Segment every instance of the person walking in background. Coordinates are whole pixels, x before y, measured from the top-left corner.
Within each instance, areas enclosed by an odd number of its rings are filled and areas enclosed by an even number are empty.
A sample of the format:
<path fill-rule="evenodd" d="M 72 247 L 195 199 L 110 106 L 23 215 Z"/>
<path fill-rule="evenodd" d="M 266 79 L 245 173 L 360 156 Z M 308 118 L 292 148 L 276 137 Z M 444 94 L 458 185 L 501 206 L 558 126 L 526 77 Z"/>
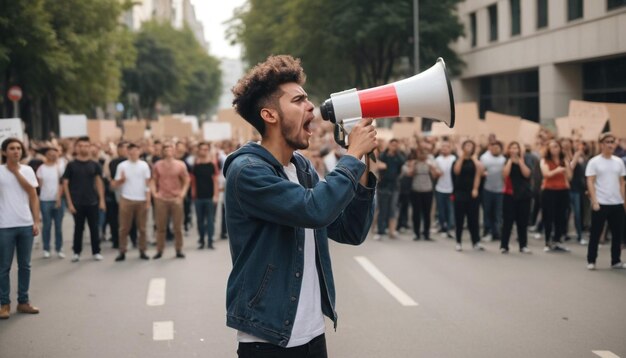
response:
<path fill-rule="evenodd" d="M 426 241 L 430 241 L 430 219 L 432 207 L 433 195 L 433 180 L 440 176 L 440 172 L 433 160 L 428 158 L 429 152 L 426 148 L 419 148 L 416 157 L 409 161 L 407 175 L 412 178 L 410 196 L 412 211 L 413 228 L 415 235 L 414 240 L 420 240 L 420 235 Z M 421 234 L 420 229 L 422 220 L 424 224 L 423 231 Z"/>
<path fill-rule="evenodd" d="M 440 175 L 437 179 L 435 189 L 435 195 L 438 218 L 440 228 L 439 232 L 449 238 L 453 238 L 449 231 L 454 228 L 454 208 L 452 199 L 452 195 L 454 188 L 452 174 L 452 168 L 453 164 L 456 160 L 456 156 L 451 153 L 451 145 L 449 141 L 444 141 L 441 146 L 439 155 L 435 159 L 435 164 L 437 165 Z"/>
<path fill-rule="evenodd" d="M 503 174 L 505 181 L 503 203 L 503 225 L 500 250 L 504 254 L 509 253 L 509 243 L 513 222 L 516 226 L 520 252 L 528 254 L 531 253 L 527 243 L 527 230 L 530 212 L 530 202 L 532 197 L 532 193 L 530 183 L 531 170 L 528 162 L 522 152 L 519 143 L 514 141 L 508 144 L 507 151 L 508 158 L 503 169 Z"/>
<path fill-rule="evenodd" d="M 500 239 L 500 235 L 502 222 L 504 181 L 503 178 L 503 170 L 506 159 L 502 154 L 502 143 L 498 141 L 494 141 L 489 144 L 488 150 L 480 156 L 480 161 L 484 168 L 484 173 L 485 179 L 482 194 L 483 212 L 484 224 L 483 228 L 484 232 L 483 241 L 487 242 Z"/>
<path fill-rule="evenodd" d="M 90 137 L 79 137 L 75 144 L 76 156 L 67 166 L 63 176 L 63 189 L 69 210 L 74 217 L 75 223 L 73 241 L 73 251 L 72 262 L 78 262 L 82 251 L 84 226 L 87 219 L 90 232 L 91 248 L 94 259 L 99 261 L 103 259 L 100 248 L 100 240 L 98 227 L 99 211 L 105 211 L 104 186 L 102 176 L 102 168 L 100 164 L 90 159 Z"/>
<path fill-rule="evenodd" d="M 39 234 L 40 218 L 39 202 L 35 188 L 39 186 L 34 172 L 30 166 L 19 164 L 26 154 L 24 146 L 21 141 L 15 138 L 7 138 L 1 144 L 2 164 L 0 168 L 0 307 L 0 319 L 8 319 L 10 315 L 10 272 L 15 251 L 17 255 L 18 270 L 17 311 L 21 313 L 35 314 L 39 313 L 39 309 L 31 305 L 29 295 L 31 267 L 31 255 L 34 237 Z"/>
<path fill-rule="evenodd" d="M 146 162 L 140 159 L 140 148 L 131 142 L 128 146 L 128 152 L 129 158 L 118 165 L 116 169 L 116 175 L 112 183 L 113 188 L 120 188 L 119 215 L 119 221 L 120 225 L 119 230 L 119 253 L 115 261 L 124 261 L 127 249 L 127 245 L 129 233 L 134 223 L 139 232 L 138 243 L 140 258 L 147 261 L 150 258 L 146 255 L 147 245 L 147 236 L 146 231 L 147 215 L 151 200 L 150 189 L 149 185 L 151 177 L 150 167 Z"/>
<path fill-rule="evenodd" d="M 479 187 L 482 175 L 482 168 L 480 163 L 475 156 L 476 145 L 474 141 L 470 140 L 463 141 L 460 151 L 460 158 L 454 162 L 453 168 L 454 180 L 454 204 L 456 223 L 456 251 L 462 251 L 462 237 L 464 221 L 466 217 L 472 243 L 475 250 L 484 250 L 484 247 L 480 244 L 479 229 Z"/>
<path fill-rule="evenodd" d="M 176 258 L 186 258 L 182 251 L 183 245 L 183 235 L 182 231 L 183 217 L 183 201 L 189 187 L 189 176 L 186 164 L 182 161 L 174 158 L 174 149 L 170 143 L 163 144 L 163 159 L 159 160 L 154 166 L 153 171 L 153 175 L 150 185 L 152 194 L 155 200 L 156 221 L 157 231 L 157 252 L 153 259 L 161 259 L 165 245 L 166 228 L 170 218 L 172 219 L 175 242 Z"/>
<path fill-rule="evenodd" d="M 378 186 L 376 191 L 377 195 L 378 219 L 377 229 L 378 233 L 374 237 L 375 240 L 380 240 L 387 230 L 390 238 L 396 238 L 396 225 L 399 188 L 399 180 L 402 167 L 406 159 L 404 155 L 399 149 L 399 144 L 397 139 L 391 139 L 387 148 L 380 154 L 378 166 L 379 166 L 379 179 Z"/>
<path fill-rule="evenodd" d="M 573 213 L 574 225 L 577 237 L 577 242 L 582 245 L 586 245 L 588 241 L 582 238 L 582 199 L 586 189 L 586 180 L 585 176 L 586 160 L 585 147 L 584 142 L 580 141 L 575 146 L 575 150 L 573 153 L 569 152 L 569 164 L 572 171 L 572 177 L 570 181 L 570 202 L 571 212 Z"/>
<path fill-rule="evenodd" d="M 203 249 L 205 246 L 205 236 L 207 240 L 206 245 L 208 249 L 214 249 L 213 242 L 215 218 L 215 211 L 218 200 L 219 191 L 218 188 L 218 175 L 220 175 L 216 165 L 215 158 L 212 156 L 209 143 L 203 142 L 198 145 L 197 158 L 192 169 L 191 182 L 191 191 L 196 213 L 196 223 L 199 235 L 198 242 L 198 249 Z"/>
<path fill-rule="evenodd" d="M 566 233 L 566 228 L 567 212 L 569 205 L 569 181 L 571 177 L 571 167 L 565 160 L 565 156 L 558 141 L 552 140 L 548 142 L 545 155 L 540 164 L 543 177 L 542 192 L 542 217 L 544 229 L 545 241 L 544 251 L 568 251 L 570 250 L 561 243 L 561 239 Z"/>
<path fill-rule="evenodd" d="M 43 150 L 46 159 L 44 163 L 37 169 L 36 174 L 41 189 L 39 194 L 41 212 L 43 220 L 42 234 L 43 248 L 43 258 L 49 258 L 51 249 L 50 244 L 52 226 L 54 223 L 55 245 L 55 249 L 58 257 L 62 259 L 66 257 L 62 250 L 63 242 L 62 222 L 65 210 L 64 200 L 62 200 L 63 190 L 61 180 L 63 172 L 58 161 L 58 151 L 56 147 L 48 147 Z"/>
<path fill-rule="evenodd" d="M 626 167 L 621 159 L 613 155 L 616 144 L 616 137 L 608 131 L 602 134 L 599 139 L 601 153 L 591 159 L 588 163 L 585 174 L 587 178 L 587 184 L 592 205 L 592 218 L 590 240 L 588 247 L 587 260 L 589 270 L 595 270 L 598 251 L 599 239 L 606 221 L 612 234 L 611 251 L 611 267 L 615 269 L 622 269 L 626 267 L 621 261 L 621 241 L 624 222 L 625 197 L 625 185 Z"/>

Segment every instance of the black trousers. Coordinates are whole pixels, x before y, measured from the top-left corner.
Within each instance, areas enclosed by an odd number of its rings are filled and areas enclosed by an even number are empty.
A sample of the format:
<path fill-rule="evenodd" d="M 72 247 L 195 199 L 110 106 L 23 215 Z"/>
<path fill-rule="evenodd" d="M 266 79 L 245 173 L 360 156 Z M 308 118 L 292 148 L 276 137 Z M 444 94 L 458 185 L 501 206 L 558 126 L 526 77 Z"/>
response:
<path fill-rule="evenodd" d="M 111 199 L 106 201 L 106 221 L 109 225 L 113 247 L 118 247 L 119 243 L 119 205 L 115 199 Z M 103 235 L 104 233 L 104 226 L 103 228 Z"/>
<path fill-rule="evenodd" d="M 591 224 L 590 241 L 588 247 L 588 252 L 587 257 L 588 263 L 595 263 L 597 258 L 599 239 L 605 224 L 608 220 L 608 225 L 612 235 L 611 246 L 611 265 L 621 262 L 620 258 L 621 254 L 621 240 L 625 216 L 624 211 L 624 206 L 620 204 L 618 205 L 600 205 L 600 211 L 592 211 Z"/>
<path fill-rule="evenodd" d="M 303 345 L 289 348 L 285 348 L 268 343 L 240 343 L 237 352 L 239 358 L 328 358 L 325 337 L 324 333 L 312 340 L 308 343 Z"/>
<path fill-rule="evenodd" d="M 433 192 L 418 192 L 412 191 L 410 194 L 410 198 L 412 210 L 412 219 L 414 232 L 416 236 L 420 237 L 420 231 L 421 221 L 424 221 L 424 227 L 423 234 L 424 238 L 429 238 L 430 234 L 430 227 L 431 219 L 430 217 L 432 208 Z"/>
<path fill-rule="evenodd" d="M 550 246 L 552 242 L 561 242 L 561 238 L 567 233 L 567 211 L 570 205 L 569 190 L 554 190 L 546 189 L 542 191 L 542 213 L 546 246 Z"/>
<path fill-rule="evenodd" d="M 99 210 L 98 205 L 75 205 L 76 212 L 74 216 L 75 225 L 74 229 L 73 246 L 73 252 L 79 255 L 82 251 L 82 245 L 85 220 L 87 220 L 89 228 L 90 234 L 92 253 L 94 255 L 100 253 L 100 242 L 98 226 L 98 222 Z"/>
<path fill-rule="evenodd" d="M 404 228 L 408 228 L 408 210 L 410 202 L 410 193 L 401 192 L 399 195 L 398 202 L 399 211 L 397 229 Z"/>
<path fill-rule="evenodd" d="M 512 195 L 506 195 L 505 193 L 503 200 L 503 225 L 501 241 L 501 248 L 509 250 L 509 243 L 513 225 L 515 222 L 520 250 L 527 245 L 527 230 L 529 219 L 531 203 L 531 198 L 515 200 Z"/>
<path fill-rule="evenodd" d="M 478 198 L 473 198 L 468 200 L 461 200 L 455 199 L 454 203 L 456 232 L 456 242 L 460 245 L 462 236 L 464 220 L 466 216 L 472 244 L 476 244 L 480 241 L 479 232 L 479 212 L 480 202 Z"/>

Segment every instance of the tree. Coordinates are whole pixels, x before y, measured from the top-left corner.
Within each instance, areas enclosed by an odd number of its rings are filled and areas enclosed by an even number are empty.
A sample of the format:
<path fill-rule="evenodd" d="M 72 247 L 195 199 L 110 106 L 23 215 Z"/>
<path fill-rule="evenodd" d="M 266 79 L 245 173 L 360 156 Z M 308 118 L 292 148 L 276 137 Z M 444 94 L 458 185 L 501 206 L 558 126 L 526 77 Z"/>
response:
<path fill-rule="evenodd" d="M 128 94 L 138 94 L 141 111 L 145 111 L 148 117 L 154 117 L 157 103 L 162 103 L 170 107 L 172 111 L 198 115 L 205 112 L 217 103 L 221 86 L 221 74 L 218 60 L 208 55 L 196 40 L 191 31 L 186 27 L 181 30 L 174 29 L 170 24 L 153 21 L 144 24 L 141 31 L 137 34 L 134 43 L 137 50 L 136 64 L 124 72 L 124 94 L 121 100 L 128 101 Z"/>
<path fill-rule="evenodd" d="M 270 54 L 288 53 L 301 58 L 309 78 L 307 87 L 312 95 L 319 99 L 327 97 L 329 93 L 351 87 L 365 88 L 383 84 L 407 75 L 407 68 L 402 66 L 403 59 L 412 61 L 413 17 L 412 0 L 346 0 L 342 1 L 324 0 L 313 1 L 299 0 L 284 2 L 273 0 L 250 0 L 248 4 L 238 10 L 232 20 L 229 32 L 231 40 L 242 44 L 245 50 L 245 58 L 252 64 L 261 61 Z M 455 12 L 455 6 L 461 0 L 420 0 L 420 63 L 423 69 L 435 63 L 436 57 L 444 57 L 452 73 L 458 73 L 463 63 L 448 45 L 464 33 Z"/>

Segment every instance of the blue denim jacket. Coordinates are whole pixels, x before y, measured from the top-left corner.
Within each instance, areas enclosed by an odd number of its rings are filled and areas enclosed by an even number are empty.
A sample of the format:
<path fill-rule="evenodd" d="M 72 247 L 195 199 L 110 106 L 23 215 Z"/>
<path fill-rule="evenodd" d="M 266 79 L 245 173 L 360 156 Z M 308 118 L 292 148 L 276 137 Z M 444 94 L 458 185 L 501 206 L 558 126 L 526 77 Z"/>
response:
<path fill-rule="evenodd" d="M 316 247 L 317 267 L 322 297 L 322 312 L 337 324 L 337 315 L 335 311 L 335 293 L 328 242 L 328 237 L 340 243 L 359 245 L 365 240 L 373 218 L 376 177 L 369 172 L 368 188 L 359 185 L 359 179 L 365 170 L 365 165 L 354 157 L 346 156 L 339 160 L 337 167 L 320 183 L 318 176 L 308 160 L 296 152 L 291 160 L 296 167 L 300 185 L 290 182 L 281 165 L 266 149 L 256 143 L 248 143 L 227 158 L 224 168 L 227 183 L 225 195 L 226 217 L 233 267 L 227 284 L 227 326 L 242 331 L 283 347 L 289 343 L 298 304 L 304 260 L 304 228 L 314 228 Z"/>

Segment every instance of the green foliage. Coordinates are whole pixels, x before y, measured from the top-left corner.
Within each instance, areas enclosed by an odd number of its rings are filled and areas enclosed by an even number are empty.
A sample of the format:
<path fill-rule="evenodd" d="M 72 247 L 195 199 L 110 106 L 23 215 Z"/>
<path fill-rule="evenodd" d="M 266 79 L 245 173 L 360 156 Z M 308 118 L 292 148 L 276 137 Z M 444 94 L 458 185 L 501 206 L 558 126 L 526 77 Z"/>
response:
<path fill-rule="evenodd" d="M 210 56 L 206 52 L 198 43 L 189 29 L 177 30 L 167 23 L 149 22 L 143 25 L 141 30 L 136 36 L 134 44 L 137 51 L 137 56 L 135 65 L 124 72 L 125 94 L 136 93 L 139 97 L 141 107 L 148 111 L 148 116 L 153 116 L 157 102 L 167 104 L 173 112 L 184 112 L 190 114 L 202 114 L 215 105 L 218 99 L 221 86 L 221 74 L 218 60 Z"/>
<path fill-rule="evenodd" d="M 246 5 L 238 10 L 230 24 L 229 35 L 232 41 L 241 43 L 245 50 L 245 57 L 251 65 L 261 61 L 271 54 L 288 53 L 301 58 L 309 78 L 307 86 L 311 95 L 322 99 L 331 92 L 350 87 L 364 88 L 387 83 L 393 79 L 405 76 L 412 72 L 406 65 L 407 60 L 413 60 L 413 9 L 411 0 L 345 0 L 341 1 L 325 0 L 310 1 L 304 0 L 281 1 L 275 0 L 250 0 Z M 452 73 L 458 73 L 463 61 L 447 46 L 463 34 L 463 28 L 458 19 L 454 9 L 459 0 L 420 0 L 420 62 L 422 70 L 434 64 L 437 57 L 443 56 Z"/>

